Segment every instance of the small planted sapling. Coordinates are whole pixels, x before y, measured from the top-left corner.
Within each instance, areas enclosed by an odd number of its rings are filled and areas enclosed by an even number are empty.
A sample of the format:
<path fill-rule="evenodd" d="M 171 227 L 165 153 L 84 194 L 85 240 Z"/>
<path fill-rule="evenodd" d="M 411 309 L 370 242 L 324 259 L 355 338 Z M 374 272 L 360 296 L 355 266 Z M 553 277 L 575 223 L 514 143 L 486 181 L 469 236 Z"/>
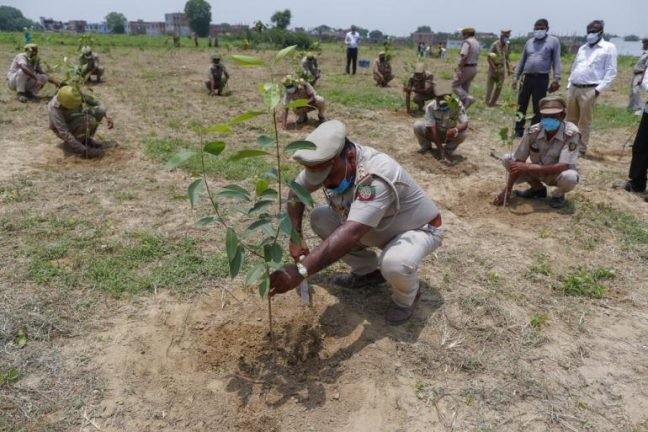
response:
<path fill-rule="evenodd" d="M 280 61 L 295 51 L 296 45 L 278 51 L 271 63 L 254 56 L 240 55 L 231 56 L 234 62 L 241 67 L 260 67 L 269 70 L 270 81 L 258 85 L 266 110 L 246 112 L 227 122 L 196 128 L 200 138 L 200 147 L 198 151 L 184 151 L 176 154 L 166 164 L 166 168 L 173 168 L 194 157 L 199 157 L 203 174 L 188 186 L 188 198 L 192 208 L 196 208 L 200 194 L 204 191 L 210 202 L 212 213 L 196 221 L 197 226 L 217 224 L 225 228 L 225 247 L 229 263 L 230 278 L 234 278 L 241 272 L 245 260 L 250 260 L 252 264 L 245 277 L 245 284 L 250 285 L 257 284 L 259 295 L 267 299 L 269 331 L 273 342 L 272 319 L 272 305 L 270 295 L 270 273 L 283 267 L 284 251 L 282 245 L 288 237 L 299 244 L 300 237 L 293 228 L 281 198 L 285 188 L 290 188 L 304 205 L 312 207 L 314 203 L 310 193 L 290 178 L 284 178 L 282 167 L 284 158 L 292 152 L 301 149 L 314 149 L 316 145 L 307 141 L 295 141 L 283 146 L 280 141 L 277 117 L 277 110 L 308 106 L 308 101 L 304 99 L 281 105 L 282 93 L 280 85 L 272 80 L 273 70 Z M 272 161 L 272 166 L 264 175 L 254 179 L 254 185 L 248 188 L 246 184 L 232 184 L 224 186 L 218 192 L 212 189 L 208 181 L 205 167 L 207 158 L 220 157 L 227 144 L 221 140 L 205 142 L 207 134 L 229 135 L 236 126 L 259 116 L 268 116 L 271 123 L 271 135 L 260 135 L 256 140 L 256 146 L 238 151 L 228 158 L 233 162 L 251 158 L 265 158 Z"/>

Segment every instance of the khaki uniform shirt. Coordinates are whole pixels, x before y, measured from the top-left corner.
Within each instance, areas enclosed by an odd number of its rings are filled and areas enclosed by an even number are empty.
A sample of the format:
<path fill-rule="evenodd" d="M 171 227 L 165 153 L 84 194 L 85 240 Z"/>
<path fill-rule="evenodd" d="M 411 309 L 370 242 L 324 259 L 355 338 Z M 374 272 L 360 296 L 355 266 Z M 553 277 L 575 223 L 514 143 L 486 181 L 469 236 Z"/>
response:
<path fill-rule="evenodd" d="M 384 77 L 388 77 L 392 75 L 392 68 L 390 62 L 386 60 L 382 62 L 381 62 L 379 58 L 378 58 L 374 60 L 373 69 L 373 71 L 376 72 L 380 73 Z"/>
<path fill-rule="evenodd" d="M 416 74 L 414 74 L 409 78 L 407 87 L 417 90 L 423 90 L 432 88 L 434 85 L 434 75 L 426 71 L 425 73 L 420 75 L 420 77 Z"/>
<path fill-rule="evenodd" d="M 578 149 L 580 141 L 580 133 L 578 128 L 575 124 L 568 122 L 564 122 L 560 127 L 555 136 L 549 141 L 548 141 L 544 130 L 540 124 L 532 125 L 522 139 L 519 146 L 513 155 L 515 159 L 521 161 L 526 161 L 529 157 L 532 164 L 547 165 L 553 165 L 559 163 L 568 164 L 571 169 L 575 169 L 578 156 Z"/>
<path fill-rule="evenodd" d="M 301 62 L 301 66 L 304 72 L 313 76 L 314 77 L 318 76 L 319 69 L 318 62 L 316 58 L 310 59 L 307 58 L 309 57 L 304 57 Z"/>
<path fill-rule="evenodd" d="M 506 71 L 510 71 L 510 62 L 509 58 L 510 54 L 510 47 L 508 43 L 502 43 L 501 39 L 497 39 L 491 46 L 489 53 L 489 57 L 496 66 L 498 70 L 504 72 L 503 66 L 506 66 Z"/>
<path fill-rule="evenodd" d="M 479 56 L 480 50 L 480 45 L 475 37 L 470 37 L 463 41 L 460 53 L 461 57 L 466 57 L 466 61 L 465 64 L 477 64 Z"/>
<path fill-rule="evenodd" d="M 283 102 L 284 105 L 296 100 L 305 99 L 309 100 L 313 98 L 317 95 L 314 89 L 310 84 L 306 82 L 301 82 L 296 88 L 297 90 L 291 94 L 285 91 Z"/>
<path fill-rule="evenodd" d="M 74 109 L 68 109 L 62 106 L 55 95 L 50 101 L 47 106 L 49 118 L 49 125 L 50 129 L 57 133 L 59 137 L 67 143 L 76 147 L 81 144 L 70 130 L 69 125 L 76 120 L 84 116 L 82 105 Z M 89 95 L 84 95 L 84 99 L 87 109 L 94 110 L 106 110 L 97 99 Z"/>
<path fill-rule="evenodd" d="M 91 54 L 93 55 L 89 58 L 88 58 L 83 55 L 80 56 L 80 65 L 82 66 L 86 65 L 86 70 L 84 71 L 89 72 L 93 70 L 97 67 L 99 66 L 99 59 L 97 55 L 95 54 Z"/>
<path fill-rule="evenodd" d="M 222 81 L 223 77 L 230 78 L 226 68 L 224 64 L 220 63 L 218 64 L 213 64 L 209 67 L 208 72 L 208 78 L 209 82 L 212 78 L 217 82 Z"/>
<path fill-rule="evenodd" d="M 337 211 L 342 222 L 347 221 L 358 222 L 373 228 L 360 240 L 363 245 L 382 247 L 396 236 L 407 231 L 423 227 L 438 215 L 439 211 L 434 202 L 403 167 L 387 155 L 369 147 L 356 144 L 357 163 L 355 185 L 342 194 L 333 193 L 323 188 L 329 205 Z M 302 171 L 295 181 L 311 192 L 321 188 L 322 184 L 316 185 L 306 183 L 305 171 Z"/>
<path fill-rule="evenodd" d="M 433 100 L 426 106 L 424 120 L 426 127 L 432 127 L 436 126 L 439 130 L 444 131 L 455 127 L 459 124 L 468 122 L 468 117 L 463 106 L 459 100 L 459 110 L 455 112 L 451 109 L 447 111 L 442 111 L 438 109 L 438 104 L 437 99 Z"/>
<path fill-rule="evenodd" d="M 19 70 L 21 65 L 25 67 L 34 73 L 44 74 L 39 61 L 34 62 L 30 61 L 30 60 L 26 53 L 20 53 L 14 57 L 7 74 L 7 79 L 11 79 L 12 76 Z"/>
<path fill-rule="evenodd" d="M 645 72 L 648 67 L 648 51 L 644 51 L 643 53 L 637 62 L 634 67 L 634 73 L 636 74 L 640 74 Z"/>

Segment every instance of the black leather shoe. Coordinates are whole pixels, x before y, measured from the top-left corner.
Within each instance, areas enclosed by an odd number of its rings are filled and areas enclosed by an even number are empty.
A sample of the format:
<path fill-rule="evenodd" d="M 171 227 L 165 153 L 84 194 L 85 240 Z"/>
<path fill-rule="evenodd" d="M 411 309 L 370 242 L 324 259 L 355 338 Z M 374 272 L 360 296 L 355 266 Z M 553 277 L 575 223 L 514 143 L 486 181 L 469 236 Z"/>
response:
<path fill-rule="evenodd" d="M 352 289 L 356 289 L 374 285 L 378 285 L 386 282 L 379 269 L 365 275 L 359 275 L 353 272 L 346 274 L 338 275 L 333 278 L 333 283 L 342 287 Z"/>
<path fill-rule="evenodd" d="M 547 196 L 547 191 L 546 187 L 543 186 L 542 188 L 538 189 L 529 188 L 529 189 L 523 191 L 515 190 L 514 193 L 517 196 L 530 199 L 533 198 L 546 198 Z"/>
<path fill-rule="evenodd" d="M 560 197 L 552 197 L 549 202 L 549 206 L 555 209 L 559 209 L 565 207 L 566 205 L 566 201 L 563 195 Z"/>
<path fill-rule="evenodd" d="M 406 307 L 398 305 L 392 301 L 390 305 L 387 310 L 385 317 L 386 321 L 389 325 L 398 325 L 402 324 L 406 322 L 413 316 L 416 306 L 420 299 L 421 293 L 419 288 L 413 303 L 410 307 Z"/>

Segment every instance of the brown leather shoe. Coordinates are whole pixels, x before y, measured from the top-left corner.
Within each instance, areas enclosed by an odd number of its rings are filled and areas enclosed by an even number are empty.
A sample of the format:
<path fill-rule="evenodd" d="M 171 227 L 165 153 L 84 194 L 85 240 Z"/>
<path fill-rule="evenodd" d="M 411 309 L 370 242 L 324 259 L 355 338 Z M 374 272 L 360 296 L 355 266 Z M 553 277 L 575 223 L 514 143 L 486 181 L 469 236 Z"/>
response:
<path fill-rule="evenodd" d="M 413 315 L 417 304 L 420 299 L 421 293 L 420 287 L 415 297 L 414 301 L 411 306 L 407 307 L 402 306 L 398 305 L 392 301 L 390 305 L 387 310 L 385 317 L 386 321 L 389 325 L 399 325 L 404 323 L 410 319 Z"/>
<path fill-rule="evenodd" d="M 383 284 L 386 281 L 379 270 L 376 270 L 365 275 L 359 275 L 353 272 L 346 274 L 338 275 L 333 278 L 333 283 L 345 288 L 354 289 L 362 288 L 367 286 Z"/>

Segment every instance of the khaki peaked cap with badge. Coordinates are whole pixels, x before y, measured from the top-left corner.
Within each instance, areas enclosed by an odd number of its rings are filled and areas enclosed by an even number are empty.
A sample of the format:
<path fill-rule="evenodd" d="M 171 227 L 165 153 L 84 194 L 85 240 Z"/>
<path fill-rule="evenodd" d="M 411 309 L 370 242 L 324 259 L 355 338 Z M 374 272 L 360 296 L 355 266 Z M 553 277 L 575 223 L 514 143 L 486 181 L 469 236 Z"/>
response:
<path fill-rule="evenodd" d="M 557 114 L 566 110 L 567 104 L 564 98 L 560 96 L 553 95 L 551 96 L 547 96 L 541 99 L 539 103 L 540 111 L 541 114 Z M 556 107 L 556 103 L 562 106 L 562 108 Z M 547 105 L 551 105 L 552 106 L 544 107 Z"/>
<path fill-rule="evenodd" d="M 299 150 L 294 153 L 293 159 L 305 167 L 305 171 L 307 179 L 311 184 L 321 184 L 329 174 L 332 168 L 332 165 L 316 170 L 309 168 L 331 160 L 340 155 L 344 147 L 346 135 L 346 128 L 344 124 L 338 120 L 329 120 L 322 124 L 307 136 L 305 140 L 313 143 L 317 147 L 314 150 L 306 149 Z"/>

